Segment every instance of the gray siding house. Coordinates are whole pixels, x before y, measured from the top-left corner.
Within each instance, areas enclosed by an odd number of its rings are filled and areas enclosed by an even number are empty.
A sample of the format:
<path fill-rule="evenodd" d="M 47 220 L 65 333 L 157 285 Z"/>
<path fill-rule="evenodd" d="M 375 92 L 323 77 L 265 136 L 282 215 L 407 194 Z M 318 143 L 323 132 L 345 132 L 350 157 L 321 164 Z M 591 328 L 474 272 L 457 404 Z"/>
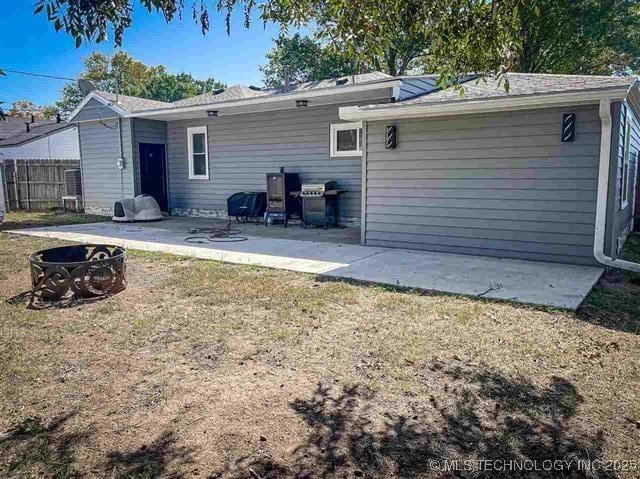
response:
<path fill-rule="evenodd" d="M 563 75 L 508 74 L 509 93 L 495 80 L 466 79 L 464 96 L 454 89 L 439 89 L 436 76 L 396 77 L 375 73 L 289 86 L 278 90 L 237 86 L 172 103 L 166 103 L 102 92 L 91 92 L 69 119 L 78 123 L 87 211 L 111 215 L 114 200 L 143 193 L 165 196 L 158 201 L 170 214 L 226 217 L 226 199 L 235 192 L 265 190 L 265 174 L 281 167 L 300 174 L 302 182 L 334 180 L 348 192 L 341 200 L 341 220 L 360 227 L 362 244 L 370 245 L 581 264 L 614 261 L 633 223 L 637 155 L 640 148 L 639 96 L 636 78 Z M 395 147 L 386 144 L 387 128 L 394 125 L 398 138 Z"/>

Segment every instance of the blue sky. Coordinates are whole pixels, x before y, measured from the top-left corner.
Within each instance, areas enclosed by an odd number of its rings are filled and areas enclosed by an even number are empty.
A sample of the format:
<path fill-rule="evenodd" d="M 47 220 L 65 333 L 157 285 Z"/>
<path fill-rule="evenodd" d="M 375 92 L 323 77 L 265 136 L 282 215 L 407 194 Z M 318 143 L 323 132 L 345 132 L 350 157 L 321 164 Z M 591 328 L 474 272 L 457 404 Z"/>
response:
<path fill-rule="evenodd" d="M 211 76 L 230 85 L 238 83 L 258 85 L 262 83 L 262 76 L 258 68 L 264 61 L 265 53 L 272 47 L 272 38 L 278 35 L 278 27 L 272 24 L 265 29 L 259 20 L 255 21 L 250 29 L 244 29 L 241 11 L 235 16 L 230 37 L 224 31 L 223 19 L 217 14 L 211 21 L 212 28 L 207 35 L 203 36 L 188 14 L 185 19 L 166 24 L 160 15 L 147 13 L 138 7 L 134 13 L 133 26 L 126 32 L 122 49 L 137 59 L 149 65 L 163 64 L 173 73 L 185 71 L 203 79 Z M 5 3 L 0 20 L 0 30 L 2 37 L 0 44 L 0 67 L 74 78 L 82 71 L 82 58 L 95 50 L 107 53 L 115 53 L 112 41 L 101 44 L 84 44 L 77 50 L 72 38 L 63 32 L 56 33 L 43 14 L 33 16 L 33 2 L 26 0 Z M 0 77 L 0 98 L 6 108 L 15 100 L 30 100 L 37 104 L 49 104 L 57 100 L 59 91 L 65 82 L 60 80 L 44 79 L 14 74 Z"/>

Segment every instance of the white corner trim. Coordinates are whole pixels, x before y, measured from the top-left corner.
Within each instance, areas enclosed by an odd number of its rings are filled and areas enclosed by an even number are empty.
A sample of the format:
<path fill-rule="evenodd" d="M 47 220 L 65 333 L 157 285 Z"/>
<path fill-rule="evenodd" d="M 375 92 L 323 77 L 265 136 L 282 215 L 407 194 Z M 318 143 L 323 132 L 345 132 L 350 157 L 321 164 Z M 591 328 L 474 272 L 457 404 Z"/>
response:
<path fill-rule="evenodd" d="M 640 272 L 640 264 L 623 260 L 611 258 L 604 253 L 608 191 L 611 145 L 612 124 L 611 111 L 611 99 L 607 98 L 600 100 L 599 107 L 599 114 L 601 121 L 601 138 L 597 196 L 594 241 L 594 256 L 597 261 L 607 266 L 636 272 Z"/>
<path fill-rule="evenodd" d="M 362 147 L 363 153 L 362 151 L 361 172 L 361 210 L 360 233 L 360 245 L 366 245 L 366 229 L 367 201 L 368 196 L 367 191 L 367 160 L 368 152 L 367 154 L 368 134 L 368 125 L 366 121 L 364 121 L 362 127 L 362 134 L 363 140 Z"/>
<path fill-rule="evenodd" d="M 197 127 L 190 127 L 186 129 L 187 134 L 188 172 L 188 178 L 191 180 L 209 180 L 209 172 L 208 137 L 207 126 L 199 126 Z M 205 158 L 205 175 L 197 175 L 194 173 L 193 152 L 193 134 L 204 134 Z"/>
<path fill-rule="evenodd" d="M 544 108 L 550 106 L 556 106 L 597 103 L 602 99 L 607 99 L 611 101 L 625 99 L 630 88 L 625 87 L 606 90 L 530 95 L 515 97 L 486 99 L 480 100 L 464 100 L 440 103 L 403 105 L 399 102 L 390 106 L 373 109 L 356 106 L 341 107 L 338 114 L 342 120 L 383 120 L 405 118 L 418 118 L 462 114 L 486 113 L 515 110 Z"/>
<path fill-rule="evenodd" d="M 349 123 L 334 123 L 330 124 L 330 157 L 353 157 L 362 156 L 363 152 L 363 147 L 362 143 L 363 139 L 362 122 L 351 122 Z M 350 151 L 337 151 L 337 131 L 351 130 L 353 129 L 358 130 L 357 139 L 357 149 Z"/>
<path fill-rule="evenodd" d="M 67 120 L 70 124 L 73 120 L 90 100 L 94 99 L 115 112 L 122 117 L 129 117 L 130 113 L 106 99 L 99 95 L 96 91 L 93 91 L 88 94 L 85 97 L 80 103 L 72 112 L 68 120 Z"/>

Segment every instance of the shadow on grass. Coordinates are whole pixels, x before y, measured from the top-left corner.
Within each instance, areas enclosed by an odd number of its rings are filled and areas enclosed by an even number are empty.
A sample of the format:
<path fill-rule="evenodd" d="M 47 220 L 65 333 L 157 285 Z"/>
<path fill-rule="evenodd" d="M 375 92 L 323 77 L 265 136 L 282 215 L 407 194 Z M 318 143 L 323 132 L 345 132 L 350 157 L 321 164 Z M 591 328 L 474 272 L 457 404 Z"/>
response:
<path fill-rule="evenodd" d="M 172 432 L 166 431 L 150 444 L 133 451 L 114 451 L 107 453 L 103 463 L 91 468 L 91 474 L 87 475 L 86 470 L 87 464 L 81 464 L 76 456 L 76 449 L 90 444 L 93 439 L 94 431 L 88 429 L 81 432 L 68 432 L 65 425 L 75 414 L 70 413 L 48 421 L 38 418 L 27 418 L 8 432 L 0 435 L 0 477 L 41 477 L 62 479 L 80 477 L 100 477 L 136 479 L 148 479 L 160 477 L 182 478 L 186 476 L 181 471 L 192 462 L 192 449 L 176 445 L 176 438 Z"/>
<path fill-rule="evenodd" d="M 76 477 L 75 462 L 76 464 L 75 448 L 78 443 L 85 441 L 90 437 L 91 432 L 65 432 L 63 426 L 75 414 L 69 413 L 46 422 L 39 418 L 31 417 L 27 418 L 10 431 L 0 436 L 0 476 L 5 477 L 44 477 L 67 478 Z"/>
<path fill-rule="evenodd" d="M 47 301 L 40 299 L 37 295 L 34 297 L 31 291 L 24 291 L 6 300 L 6 303 L 13 305 L 18 305 L 23 304 L 26 309 L 36 310 L 59 309 L 67 309 L 91 304 L 105 300 L 113 296 L 117 293 L 95 297 L 83 298 L 72 296 L 53 301 Z"/>
<path fill-rule="evenodd" d="M 582 398 L 567 379 L 552 377 L 547 387 L 539 387 L 524 379 L 508 378 L 496 372 L 470 365 L 447 366 L 434 360 L 428 367 L 418 369 L 417 374 L 428 384 L 439 390 L 438 397 L 430 396 L 428 404 L 417 402 L 404 414 L 379 408 L 382 401 L 371 392 L 360 387 L 340 388 L 319 384 L 311 398 L 293 400 L 289 406 L 308 424 L 310 432 L 295 450 L 293 462 L 279 463 L 263 450 L 237 461 L 235 471 L 225 471 L 224 477 L 258 477 L 264 479 L 314 477 L 456 477 L 460 478 L 519 477 L 572 477 L 613 478 L 618 476 L 607 471 L 579 471 L 578 461 L 601 459 L 603 438 L 570 422 Z"/>
<path fill-rule="evenodd" d="M 188 465 L 193 463 L 192 455 L 194 450 L 185 446 L 177 446 L 174 432 L 166 431 L 149 445 L 145 445 L 134 451 L 115 451 L 108 454 L 108 459 L 104 467 L 105 472 L 111 472 L 111 477 L 144 479 L 162 477 L 180 478 L 189 476 L 184 470 Z M 183 471 L 173 473 L 170 471 Z"/>

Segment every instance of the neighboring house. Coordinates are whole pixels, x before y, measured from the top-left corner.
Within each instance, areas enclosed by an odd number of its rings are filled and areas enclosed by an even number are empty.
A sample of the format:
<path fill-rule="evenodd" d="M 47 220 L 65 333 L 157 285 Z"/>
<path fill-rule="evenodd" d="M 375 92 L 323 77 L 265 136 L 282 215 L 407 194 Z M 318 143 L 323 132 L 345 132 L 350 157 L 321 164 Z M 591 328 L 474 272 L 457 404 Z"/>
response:
<path fill-rule="evenodd" d="M 32 123 L 28 119 L 7 116 L 5 121 L 0 120 L 0 162 L 7 160 L 50 160 L 55 159 L 76 160 L 80 159 L 77 125 L 59 121 L 37 120 Z"/>
<path fill-rule="evenodd" d="M 153 194 L 164 209 L 178 215 L 225 215 L 226 198 L 236 191 L 265 190 L 265 174 L 282 167 L 300 174 L 302 181 L 336 180 L 340 188 L 350 191 L 340 200 L 343 219 L 360 224 L 362 244 L 593 265 L 604 254 L 615 257 L 632 225 L 637 153 L 640 147 L 639 96 L 636 78 L 563 75 L 509 74 L 509 93 L 494 81 L 466 81 L 465 94 L 436 88 L 437 76 L 395 77 L 375 73 L 296 85 L 277 90 L 238 86 L 172 103 L 165 103 L 95 91 L 88 95 L 70 117 L 79 127 L 86 209 L 110 215 L 115 200 L 141 193 Z M 386 148 L 388 126 L 396 126 L 397 146 Z"/>

